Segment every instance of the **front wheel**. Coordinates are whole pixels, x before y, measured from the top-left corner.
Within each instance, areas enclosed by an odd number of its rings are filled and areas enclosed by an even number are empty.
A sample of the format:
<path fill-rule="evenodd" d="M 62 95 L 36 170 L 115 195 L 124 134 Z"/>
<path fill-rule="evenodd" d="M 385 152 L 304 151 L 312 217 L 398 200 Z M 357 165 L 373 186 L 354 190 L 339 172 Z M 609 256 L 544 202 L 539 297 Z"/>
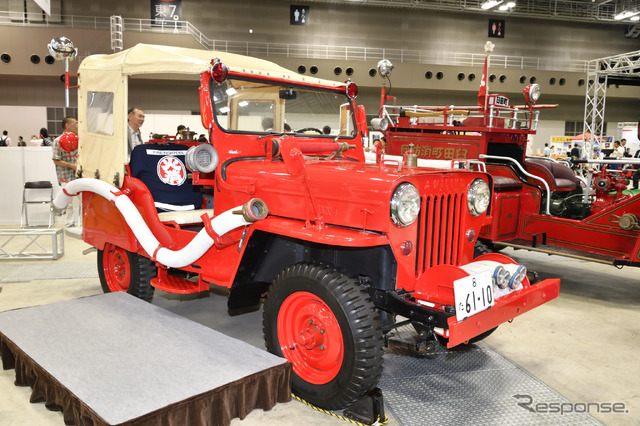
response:
<path fill-rule="evenodd" d="M 103 291 L 106 293 L 117 291 L 126 292 L 145 301 L 151 301 L 155 290 L 151 283 L 151 279 L 155 277 L 157 273 L 156 265 L 149 259 L 136 253 L 133 253 L 116 246 L 108 243 L 103 250 L 98 250 L 97 263 L 100 280 Z"/>
<path fill-rule="evenodd" d="M 270 352 L 285 358 L 293 364 L 294 375 L 292 381 L 293 390 L 297 395 L 313 404 L 330 410 L 343 409 L 353 404 L 377 384 L 382 370 L 382 332 L 374 306 L 367 294 L 356 281 L 332 268 L 313 264 L 301 263 L 287 268 L 275 278 L 264 305 L 263 326 L 266 345 Z"/>

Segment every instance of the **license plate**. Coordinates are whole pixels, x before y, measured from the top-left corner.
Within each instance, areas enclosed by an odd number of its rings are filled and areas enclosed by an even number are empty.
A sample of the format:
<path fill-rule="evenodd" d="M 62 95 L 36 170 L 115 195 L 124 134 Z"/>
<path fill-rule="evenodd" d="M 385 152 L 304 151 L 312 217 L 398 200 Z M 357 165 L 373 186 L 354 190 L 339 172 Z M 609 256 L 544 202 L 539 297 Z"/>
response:
<path fill-rule="evenodd" d="M 460 321 L 479 312 L 485 310 L 494 305 L 493 288 L 491 274 L 488 270 L 483 272 L 459 279 L 454 281 L 454 294 L 456 306 L 456 319 Z"/>

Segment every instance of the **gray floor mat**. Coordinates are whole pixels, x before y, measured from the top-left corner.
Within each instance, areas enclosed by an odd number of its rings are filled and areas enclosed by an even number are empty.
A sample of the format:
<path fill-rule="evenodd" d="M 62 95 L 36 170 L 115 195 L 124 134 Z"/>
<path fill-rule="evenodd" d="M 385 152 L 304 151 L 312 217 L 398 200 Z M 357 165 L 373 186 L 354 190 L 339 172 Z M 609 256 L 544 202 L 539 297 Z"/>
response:
<path fill-rule="evenodd" d="M 384 368 L 379 386 L 383 391 L 385 406 L 399 423 L 405 426 L 442 425 L 586 425 L 601 425 L 590 415 L 581 411 L 584 405 L 574 405 L 524 370 L 482 343 L 477 343 L 466 350 L 440 351 L 434 359 L 419 358 L 409 355 L 406 348 L 391 344 L 384 356 Z M 398 340 L 411 342 L 416 334 L 409 325 L 400 329 L 395 335 Z M 533 412 L 521 405 L 535 409 L 537 404 L 548 404 L 546 411 L 558 411 L 562 408 L 565 413 Z"/>
<path fill-rule="evenodd" d="M 0 282 L 6 283 L 13 282 L 23 282 L 37 280 L 68 279 L 91 278 L 98 278 L 97 266 L 95 262 L 41 262 L 35 263 L 10 264 L 0 265 Z"/>

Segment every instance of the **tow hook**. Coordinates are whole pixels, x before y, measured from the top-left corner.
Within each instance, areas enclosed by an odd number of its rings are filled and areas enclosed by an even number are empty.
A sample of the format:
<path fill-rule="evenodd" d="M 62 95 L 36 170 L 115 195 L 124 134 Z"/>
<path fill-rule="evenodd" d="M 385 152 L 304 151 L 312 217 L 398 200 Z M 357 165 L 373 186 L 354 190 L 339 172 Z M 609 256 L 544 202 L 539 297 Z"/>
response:
<path fill-rule="evenodd" d="M 430 359 L 437 357 L 439 350 L 439 345 L 436 339 L 435 333 L 431 330 L 424 330 L 419 333 L 420 340 L 416 343 L 415 348 L 416 354 L 418 357 Z"/>
<path fill-rule="evenodd" d="M 531 285 L 533 285 L 537 284 L 540 280 L 539 274 L 535 271 L 528 271 L 528 273 L 527 274 Z"/>
<path fill-rule="evenodd" d="M 416 357 L 432 359 L 437 357 L 440 351 L 440 344 L 432 328 L 411 320 L 399 322 L 387 327 L 384 335 L 386 347 L 398 347 L 403 348 L 411 355 Z M 413 333 L 409 334 L 397 329 L 411 324 L 417 333 L 417 335 Z"/>

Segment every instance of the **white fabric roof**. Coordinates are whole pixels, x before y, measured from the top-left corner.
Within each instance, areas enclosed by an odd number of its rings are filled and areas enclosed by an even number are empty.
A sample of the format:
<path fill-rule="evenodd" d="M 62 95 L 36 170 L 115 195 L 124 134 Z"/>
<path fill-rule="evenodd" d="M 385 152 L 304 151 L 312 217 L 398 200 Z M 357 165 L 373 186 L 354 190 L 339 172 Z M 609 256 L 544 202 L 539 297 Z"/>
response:
<path fill-rule="evenodd" d="M 137 44 L 131 48 L 114 54 L 91 55 L 82 61 L 79 70 L 80 74 L 84 70 L 116 71 L 121 70 L 122 75 L 159 74 L 200 74 L 210 69 L 212 59 L 219 58 L 231 71 L 288 80 L 295 82 L 320 85 L 332 87 L 342 87 L 343 83 L 306 76 L 293 72 L 270 61 L 231 53 L 178 47 L 144 44 Z"/>

